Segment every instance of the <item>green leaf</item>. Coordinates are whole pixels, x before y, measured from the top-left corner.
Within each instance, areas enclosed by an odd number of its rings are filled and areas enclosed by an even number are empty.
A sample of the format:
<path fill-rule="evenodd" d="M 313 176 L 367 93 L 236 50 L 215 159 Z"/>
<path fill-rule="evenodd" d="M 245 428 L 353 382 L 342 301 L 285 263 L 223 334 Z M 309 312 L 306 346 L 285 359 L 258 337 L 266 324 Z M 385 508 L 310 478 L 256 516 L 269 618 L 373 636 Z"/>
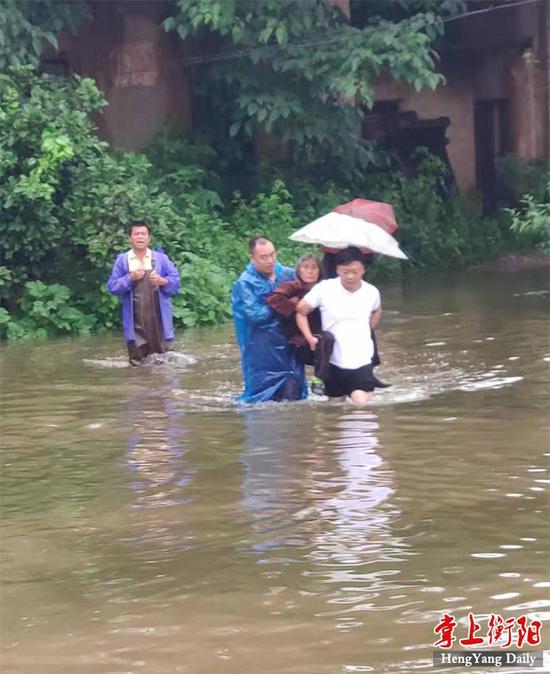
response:
<path fill-rule="evenodd" d="M 239 131 L 241 127 L 241 122 L 239 121 L 232 124 L 229 129 L 229 134 L 231 138 L 235 137 Z"/>
<path fill-rule="evenodd" d="M 267 44 L 273 32 L 273 26 L 267 26 L 266 28 L 262 30 L 258 36 L 258 42 L 261 44 Z"/>
<path fill-rule="evenodd" d="M 277 41 L 280 45 L 283 45 L 287 43 L 288 38 L 288 34 L 286 28 L 283 24 L 280 24 L 277 28 L 275 32 L 275 34 Z"/>
<path fill-rule="evenodd" d="M 176 29 L 177 25 L 177 21 L 176 21 L 175 17 L 170 16 L 163 21 L 163 25 L 164 29 L 168 32 L 173 30 Z"/>

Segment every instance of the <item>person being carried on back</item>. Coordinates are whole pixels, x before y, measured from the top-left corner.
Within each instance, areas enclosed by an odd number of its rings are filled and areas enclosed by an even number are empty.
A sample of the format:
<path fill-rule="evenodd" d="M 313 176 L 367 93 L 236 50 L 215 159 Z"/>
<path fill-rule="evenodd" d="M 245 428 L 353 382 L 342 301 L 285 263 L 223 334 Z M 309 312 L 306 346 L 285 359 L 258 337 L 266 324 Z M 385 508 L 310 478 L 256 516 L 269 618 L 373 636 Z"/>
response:
<path fill-rule="evenodd" d="M 311 289 L 319 281 L 320 271 L 320 263 L 314 254 L 304 254 L 299 259 L 296 265 L 296 279 L 284 282 L 273 291 L 266 299 L 267 304 L 277 313 L 281 315 L 281 331 L 288 341 L 296 347 L 296 357 L 303 365 L 313 365 L 315 374 L 311 387 L 314 393 L 323 393 L 321 380 L 328 374 L 329 357 L 334 343 L 334 337 L 329 333 L 323 333 L 321 323 L 321 316 L 318 309 L 314 310 L 308 317 L 309 330 L 320 342 L 321 346 L 313 351 L 303 333 L 298 327 L 296 320 L 296 308 L 298 303 Z"/>

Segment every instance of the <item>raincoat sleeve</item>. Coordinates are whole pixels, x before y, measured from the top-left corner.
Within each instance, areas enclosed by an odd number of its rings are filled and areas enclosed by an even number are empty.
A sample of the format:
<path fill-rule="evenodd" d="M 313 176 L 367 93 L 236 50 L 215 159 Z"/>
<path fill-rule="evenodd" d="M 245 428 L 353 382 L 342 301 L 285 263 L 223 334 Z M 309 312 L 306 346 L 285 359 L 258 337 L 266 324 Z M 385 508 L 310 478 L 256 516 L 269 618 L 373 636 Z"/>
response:
<path fill-rule="evenodd" d="M 178 270 L 170 259 L 165 254 L 163 257 L 162 276 L 167 279 L 168 283 L 165 285 L 160 287 L 160 291 L 164 294 L 170 296 L 176 295 L 180 287 L 180 276 Z"/>
<path fill-rule="evenodd" d="M 296 285 L 294 281 L 288 281 L 283 283 L 278 287 L 265 299 L 273 311 L 286 317 L 292 316 L 295 312 L 299 295 L 296 290 Z"/>
<path fill-rule="evenodd" d="M 130 292 L 132 288 L 132 282 L 124 254 L 120 254 L 116 259 L 110 276 L 107 282 L 107 288 L 110 293 L 114 295 L 121 296 L 128 292 Z"/>
<path fill-rule="evenodd" d="M 253 325 L 258 325 L 267 323 L 273 319 L 273 314 L 270 307 L 259 297 L 257 292 L 253 286 L 244 280 L 239 280 L 234 286 L 232 294 L 232 307 L 235 318 L 244 320 Z"/>

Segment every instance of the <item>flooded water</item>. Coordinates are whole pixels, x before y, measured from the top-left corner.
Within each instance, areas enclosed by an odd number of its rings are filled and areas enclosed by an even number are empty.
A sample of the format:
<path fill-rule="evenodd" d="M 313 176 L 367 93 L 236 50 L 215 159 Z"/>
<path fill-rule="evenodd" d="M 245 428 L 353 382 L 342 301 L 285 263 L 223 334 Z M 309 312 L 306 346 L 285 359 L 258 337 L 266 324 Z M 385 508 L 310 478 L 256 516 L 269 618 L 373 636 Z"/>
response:
<path fill-rule="evenodd" d="M 511 273 L 470 272 L 457 276 L 423 278 L 381 288 L 385 313 L 378 333 L 383 362 L 378 376 L 394 384 L 364 409 L 315 401 L 236 408 L 232 402 L 241 385 L 232 325 L 179 333 L 176 354 L 165 364 L 128 369 L 119 336 L 8 345 L 1 348 L 3 384 L 1 662 L 2 674 L 273 674 L 325 674 L 432 670 L 434 630 L 444 612 L 455 617 L 457 639 L 466 637 L 469 611 L 487 634 L 489 614 L 546 621 L 550 618 L 548 513 L 549 401 L 548 276 L 543 270 Z M 550 648 L 550 626 L 542 624 L 543 647 Z"/>

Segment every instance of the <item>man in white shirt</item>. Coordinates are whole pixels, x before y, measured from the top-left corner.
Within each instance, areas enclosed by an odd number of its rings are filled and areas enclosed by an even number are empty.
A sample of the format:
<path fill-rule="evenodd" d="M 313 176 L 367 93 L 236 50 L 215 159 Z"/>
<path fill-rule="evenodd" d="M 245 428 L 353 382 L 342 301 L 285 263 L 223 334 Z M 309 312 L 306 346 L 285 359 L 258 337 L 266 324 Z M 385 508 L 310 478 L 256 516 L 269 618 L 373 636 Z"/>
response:
<path fill-rule="evenodd" d="M 348 394 L 354 403 L 363 404 L 369 401 L 377 381 L 372 372 L 372 360 L 374 349 L 371 333 L 371 327 L 376 327 L 382 314 L 380 294 L 377 288 L 362 280 L 365 273 L 364 256 L 358 248 L 350 247 L 337 254 L 336 259 L 337 278 L 325 280 L 313 287 L 297 305 L 297 323 L 313 351 L 319 340 L 310 332 L 306 316 L 316 308 L 320 308 L 323 331 L 328 331 L 334 335 L 335 342 L 330 361 L 330 375 L 324 382 L 326 395 L 333 401 L 343 401 Z"/>

